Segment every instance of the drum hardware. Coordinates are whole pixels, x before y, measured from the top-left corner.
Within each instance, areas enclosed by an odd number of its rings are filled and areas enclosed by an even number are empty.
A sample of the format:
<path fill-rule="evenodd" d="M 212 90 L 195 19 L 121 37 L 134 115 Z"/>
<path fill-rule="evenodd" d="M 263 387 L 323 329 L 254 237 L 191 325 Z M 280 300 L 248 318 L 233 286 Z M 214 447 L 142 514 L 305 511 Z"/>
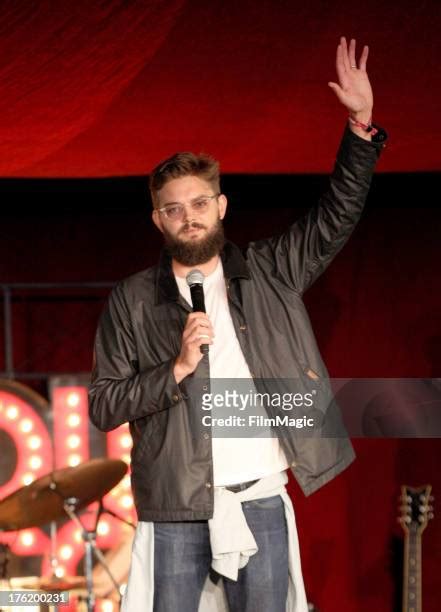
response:
<path fill-rule="evenodd" d="M 67 590 L 84 585 L 84 577 L 75 577 L 71 579 L 57 577 L 56 572 L 58 561 L 56 555 L 56 521 L 66 515 L 78 525 L 85 548 L 84 562 L 87 611 L 93 612 L 95 600 L 93 589 L 92 574 L 93 556 L 102 565 L 119 594 L 121 588 L 114 578 L 101 551 L 96 545 L 97 527 L 102 514 L 106 513 L 133 527 L 133 524 L 104 506 L 102 499 L 123 477 L 127 471 L 127 464 L 120 460 L 110 459 L 94 459 L 76 467 L 59 469 L 49 473 L 30 484 L 19 489 L 0 501 L 0 531 L 12 531 L 41 526 L 50 523 L 51 543 L 50 564 L 54 574 L 50 579 L 36 578 L 33 587 L 45 590 Z M 93 529 L 87 530 L 79 515 L 79 511 L 95 501 L 99 501 Z M 0 566 L 0 577 L 6 578 L 9 558 L 9 547 L 2 544 L 4 558 Z"/>

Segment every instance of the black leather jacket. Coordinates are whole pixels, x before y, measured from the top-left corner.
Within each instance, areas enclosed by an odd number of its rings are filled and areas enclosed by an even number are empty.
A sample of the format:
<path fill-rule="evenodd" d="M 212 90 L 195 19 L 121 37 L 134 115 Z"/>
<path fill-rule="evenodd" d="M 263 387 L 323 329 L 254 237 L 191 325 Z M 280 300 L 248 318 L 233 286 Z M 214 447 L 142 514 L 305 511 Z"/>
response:
<path fill-rule="evenodd" d="M 180 521 L 209 519 L 213 514 L 212 442 L 209 434 L 194 435 L 193 411 L 186 390 L 187 377 L 179 386 L 173 376 L 174 361 L 179 352 L 182 332 L 190 308 L 180 296 L 173 274 L 169 257 L 163 252 L 158 265 L 134 275 L 116 286 L 101 317 L 96 337 L 95 362 L 90 393 L 90 418 L 98 429 L 108 431 L 128 421 L 133 439 L 132 460 L 132 484 L 139 521 Z M 328 190 L 317 205 L 282 235 L 250 244 L 243 253 L 232 243 L 226 243 L 222 257 L 232 319 L 245 357 L 253 376 L 257 378 L 302 378 L 310 368 L 325 382 L 328 376 L 320 355 L 302 299 L 302 294 L 324 270 L 349 237 L 361 213 L 368 191 L 374 167 L 382 146 L 359 138 L 346 128 Z M 346 437 L 313 438 L 284 435 L 280 441 L 294 475 L 306 495 L 314 492 L 341 472 L 354 458 L 352 445 Z M 208 357 L 203 357 L 194 375 L 209 385 Z"/>

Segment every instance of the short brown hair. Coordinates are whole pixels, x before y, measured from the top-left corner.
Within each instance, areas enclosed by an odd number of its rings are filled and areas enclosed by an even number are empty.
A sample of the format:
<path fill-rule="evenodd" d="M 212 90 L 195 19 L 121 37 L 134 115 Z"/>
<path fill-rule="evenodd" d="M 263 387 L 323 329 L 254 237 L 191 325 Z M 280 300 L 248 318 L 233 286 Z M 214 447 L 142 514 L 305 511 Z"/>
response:
<path fill-rule="evenodd" d="M 187 176 L 196 176 L 210 183 L 215 193 L 220 193 L 220 187 L 219 162 L 209 155 L 202 153 L 197 155 L 191 152 L 178 152 L 162 162 L 155 167 L 150 175 L 149 182 L 149 188 L 154 208 L 157 207 L 157 192 L 170 180 Z"/>

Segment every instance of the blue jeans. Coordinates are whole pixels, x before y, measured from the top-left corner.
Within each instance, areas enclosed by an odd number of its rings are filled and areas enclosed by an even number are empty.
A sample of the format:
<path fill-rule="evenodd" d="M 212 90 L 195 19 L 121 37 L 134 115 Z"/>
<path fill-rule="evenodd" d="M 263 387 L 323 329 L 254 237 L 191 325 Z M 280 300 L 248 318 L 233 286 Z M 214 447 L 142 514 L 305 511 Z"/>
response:
<path fill-rule="evenodd" d="M 237 582 L 223 577 L 230 612 L 285 612 L 288 584 L 288 542 L 284 506 L 280 495 L 242 503 L 243 513 L 258 545 L 258 552 L 250 558 L 247 565 L 239 571 Z M 206 521 L 194 522 L 158 522 L 154 524 L 155 549 L 154 566 L 154 612 L 197 612 L 203 586 L 208 574 L 215 581 L 221 577 L 210 569 L 211 559 L 208 525 Z"/>

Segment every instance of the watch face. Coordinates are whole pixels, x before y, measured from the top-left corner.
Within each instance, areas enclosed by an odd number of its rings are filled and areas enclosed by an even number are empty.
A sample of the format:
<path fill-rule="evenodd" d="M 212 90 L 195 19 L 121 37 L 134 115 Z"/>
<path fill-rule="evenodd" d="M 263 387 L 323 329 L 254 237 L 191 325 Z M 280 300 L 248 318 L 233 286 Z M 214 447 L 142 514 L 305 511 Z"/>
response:
<path fill-rule="evenodd" d="M 372 122 L 371 126 L 377 130 L 376 134 L 372 136 L 372 141 L 378 143 L 384 143 L 387 139 L 387 133 L 384 129 L 377 125 L 373 123 Z"/>

